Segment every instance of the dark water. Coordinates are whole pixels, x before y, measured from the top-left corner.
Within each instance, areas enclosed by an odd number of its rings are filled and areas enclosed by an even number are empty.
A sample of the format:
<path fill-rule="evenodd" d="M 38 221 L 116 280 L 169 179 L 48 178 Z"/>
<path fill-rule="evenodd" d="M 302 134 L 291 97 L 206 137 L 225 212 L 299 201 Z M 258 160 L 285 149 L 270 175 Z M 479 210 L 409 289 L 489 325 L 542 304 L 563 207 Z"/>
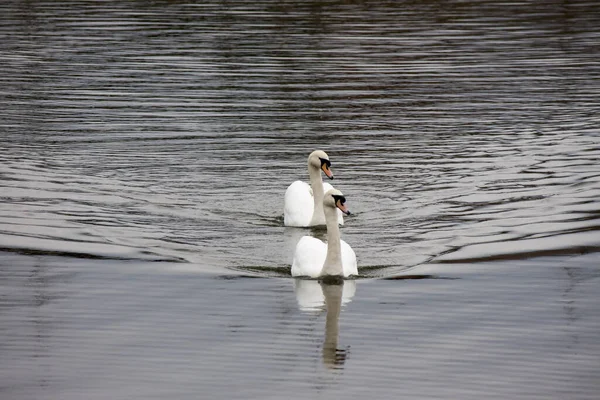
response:
<path fill-rule="evenodd" d="M 461 398 L 591 399 L 600 397 L 600 256 L 600 5 L 592 1 L 419 1 L 220 1 L 199 2 L 157 1 L 94 2 L 10 1 L 0 4 L 0 397 L 10 399 L 143 398 Z M 331 156 L 336 187 L 343 191 L 353 212 L 341 234 L 357 253 L 360 273 L 367 278 L 393 278 L 408 274 L 424 279 L 362 279 L 334 288 L 287 277 L 294 246 L 301 235 L 322 233 L 282 227 L 283 192 L 294 179 L 307 179 L 306 156 L 317 147 Z"/>

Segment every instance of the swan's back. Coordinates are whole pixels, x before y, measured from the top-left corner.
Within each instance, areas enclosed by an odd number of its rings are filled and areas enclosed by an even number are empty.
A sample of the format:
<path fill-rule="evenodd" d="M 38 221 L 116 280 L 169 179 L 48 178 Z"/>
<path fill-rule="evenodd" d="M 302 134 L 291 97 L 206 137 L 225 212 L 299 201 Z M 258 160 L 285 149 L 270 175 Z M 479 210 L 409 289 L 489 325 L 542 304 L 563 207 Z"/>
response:
<path fill-rule="evenodd" d="M 298 243 L 295 250 L 291 270 L 292 276 L 307 276 L 312 278 L 316 278 L 320 276 L 324 265 L 327 253 L 327 244 L 320 240 L 310 236 L 303 236 Z M 340 239 L 341 247 L 341 258 L 344 278 L 353 275 L 358 275 L 357 262 L 355 253 L 348 243 Z"/>
<path fill-rule="evenodd" d="M 350 246 L 350 245 L 343 240 L 340 240 L 341 244 L 341 253 L 343 272 L 345 278 L 352 275 L 358 275 L 357 262 L 356 255 L 354 251 Z"/>
<path fill-rule="evenodd" d="M 300 227 L 309 226 L 313 215 L 314 207 L 314 202 L 311 188 L 307 183 L 300 181 L 295 181 L 286 189 L 284 200 L 284 225 L 289 226 Z"/>
<path fill-rule="evenodd" d="M 314 210 L 314 200 L 311 187 L 307 183 L 298 180 L 289 185 L 285 193 L 284 200 L 284 225 L 294 227 L 307 227 L 311 226 Z M 327 182 L 323 182 L 324 193 L 334 188 Z M 343 225 L 343 214 L 338 210 L 338 224 Z"/>
<path fill-rule="evenodd" d="M 303 236 L 298 243 L 295 250 L 291 270 L 292 276 L 307 276 L 313 278 L 319 277 L 327 254 L 327 245 L 320 240 L 310 236 Z"/>

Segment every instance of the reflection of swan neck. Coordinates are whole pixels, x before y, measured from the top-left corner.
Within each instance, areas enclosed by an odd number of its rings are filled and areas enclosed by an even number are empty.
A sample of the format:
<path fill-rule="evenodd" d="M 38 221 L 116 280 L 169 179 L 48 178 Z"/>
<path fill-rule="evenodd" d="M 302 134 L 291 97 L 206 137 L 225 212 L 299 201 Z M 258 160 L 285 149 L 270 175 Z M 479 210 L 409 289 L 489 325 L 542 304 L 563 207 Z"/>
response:
<path fill-rule="evenodd" d="M 343 269 L 341 257 L 341 250 L 340 233 L 337 218 L 337 209 L 333 207 L 325 207 L 324 211 L 326 220 L 327 230 L 327 255 L 321 272 L 321 276 L 330 275 L 339 275 L 343 276 Z"/>
<path fill-rule="evenodd" d="M 311 188 L 313 193 L 313 200 L 314 204 L 312 220 L 311 221 L 311 225 L 321 225 L 324 223 L 323 218 L 323 202 L 324 192 L 322 178 L 321 174 L 321 170 L 312 165 L 309 160 L 308 167 Z"/>
<path fill-rule="evenodd" d="M 343 281 L 342 284 L 332 285 L 322 284 L 321 287 L 325 296 L 326 310 L 327 310 L 325 330 L 325 336 L 322 354 L 323 362 L 327 367 L 334 368 L 339 365 L 344 363 L 344 354 L 342 351 L 339 356 L 337 347 L 339 334 L 339 319 L 342 301 Z"/>

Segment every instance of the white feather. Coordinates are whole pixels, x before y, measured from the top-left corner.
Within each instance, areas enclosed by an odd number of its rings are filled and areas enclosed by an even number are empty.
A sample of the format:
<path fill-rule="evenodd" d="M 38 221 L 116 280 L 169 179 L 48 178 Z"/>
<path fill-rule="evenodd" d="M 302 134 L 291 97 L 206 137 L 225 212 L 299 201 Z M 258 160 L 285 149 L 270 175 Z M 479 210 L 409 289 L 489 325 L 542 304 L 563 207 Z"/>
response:
<path fill-rule="evenodd" d="M 310 226 L 314 210 L 314 200 L 311 187 L 306 183 L 302 181 L 295 181 L 286 190 L 284 198 L 284 225 L 295 227 L 306 227 Z M 323 182 L 324 193 L 334 188 L 327 182 Z M 342 212 L 338 210 L 338 222 L 341 226 L 344 224 Z"/>
<path fill-rule="evenodd" d="M 307 276 L 313 278 L 319 277 L 325 261 L 327 252 L 327 244 L 320 240 L 309 236 L 303 236 L 297 244 L 294 254 L 291 270 L 292 276 Z M 344 278 L 353 275 L 358 275 L 357 262 L 355 253 L 351 247 L 344 241 L 340 239 L 341 245 L 341 255 Z"/>
<path fill-rule="evenodd" d="M 287 189 L 285 193 L 284 204 L 284 225 L 287 226 L 304 227 L 309 225 L 311 221 L 314 209 L 314 202 L 311 188 L 307 183 L 300 181 L 294 181 Z"/>

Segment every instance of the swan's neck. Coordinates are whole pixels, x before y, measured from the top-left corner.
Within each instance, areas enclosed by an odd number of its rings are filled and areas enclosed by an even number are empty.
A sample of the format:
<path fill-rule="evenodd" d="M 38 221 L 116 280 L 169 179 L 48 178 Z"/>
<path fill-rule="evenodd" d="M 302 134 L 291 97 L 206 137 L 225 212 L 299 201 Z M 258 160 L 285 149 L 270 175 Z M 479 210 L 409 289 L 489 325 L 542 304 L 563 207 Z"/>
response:
<path fill-rule="evenodd" d="M 313 210 L 313 214 L 310 225 L 325 225 L 325 219 L 323 209 L 323 199 L 324 195 L 321 171 L 309 164 L 309 170 L 310 184 L 312 189 L 313 195 L 314 206 Z"/>
<path fill-rule="evenodd" d="M 320 275 L 323 276 L 332 275 L 339 276 L 343 276 L 343 271 L 341 255 L 341 250 L 340 233 L 337 218 L 337 208 L 327 207 L 324 209 L 327 227 L 327 237 L 328 241 L 327 246 L 327 255 Z"/>

